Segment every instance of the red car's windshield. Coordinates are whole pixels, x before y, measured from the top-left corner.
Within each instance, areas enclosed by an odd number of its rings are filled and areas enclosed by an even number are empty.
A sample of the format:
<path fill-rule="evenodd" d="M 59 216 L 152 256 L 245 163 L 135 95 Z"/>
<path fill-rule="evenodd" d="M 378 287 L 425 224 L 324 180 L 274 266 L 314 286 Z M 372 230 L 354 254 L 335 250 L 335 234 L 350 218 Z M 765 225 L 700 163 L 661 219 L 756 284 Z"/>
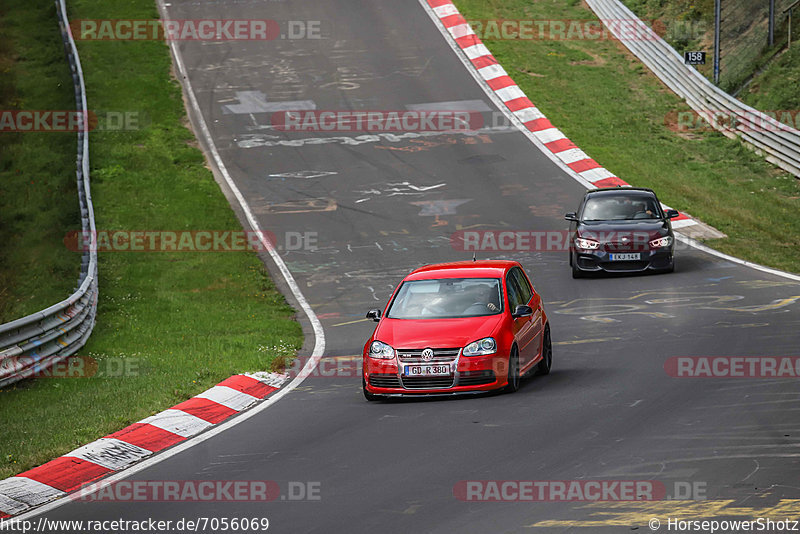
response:
<path fill-rule="evenodd" d="M 387 318 L 402 319 L 432 319 L 470 317 L 493 315 L 501 313 L 502 309 L 501 286 L 499 279 L 485 278 L 466 278 L 462 279 L 443 279 L 408 281 L 404 282 L 393 300 L 387 313 Z"/>

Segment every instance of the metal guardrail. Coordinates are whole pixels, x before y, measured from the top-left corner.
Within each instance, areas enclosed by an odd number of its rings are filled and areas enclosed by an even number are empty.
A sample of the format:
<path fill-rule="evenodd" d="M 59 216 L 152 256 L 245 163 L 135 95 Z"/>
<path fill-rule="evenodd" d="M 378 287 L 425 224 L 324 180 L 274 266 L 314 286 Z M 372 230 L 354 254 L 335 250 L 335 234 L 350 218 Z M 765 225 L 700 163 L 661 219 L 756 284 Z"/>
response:
<path fill-rule="evenodd" d="M 66 299 L 43 310 L 0 326 L 0 387 L 40 373 L 73 354 L 83 347 L 92 331 L 95 321 L 98 291 L 97 272 L 97 254 L 93 246 L 83 253 L 77 290 Z M 90 187 L 88 129 L 83 127 L 78 134 L 77 177 L 83 235 L 96 235 L 96 229 Z M 75 96 L 78 111 L 88 118 L 88 111 L 83 74 L 75 43 L 69 30 L 65 0 L 56 0 L 60 28 L 74 84 Z"/>
<path fill-rule="evenodd" d="M 800 178 L 800 132 L 743 103 L 715 86 L 695 69 L 684 64 L 683 57 L 618 0 L 586 0 L 589 6 L 601 20 L 615 21 L 615 24 L 606 24 L 610 31 L 664 83 L 684 100 L 713 127 L 730 138 L 739 138 L 772 163 Z M 620 25 L 618 21 L 625 21 L 625 25 Z"/>

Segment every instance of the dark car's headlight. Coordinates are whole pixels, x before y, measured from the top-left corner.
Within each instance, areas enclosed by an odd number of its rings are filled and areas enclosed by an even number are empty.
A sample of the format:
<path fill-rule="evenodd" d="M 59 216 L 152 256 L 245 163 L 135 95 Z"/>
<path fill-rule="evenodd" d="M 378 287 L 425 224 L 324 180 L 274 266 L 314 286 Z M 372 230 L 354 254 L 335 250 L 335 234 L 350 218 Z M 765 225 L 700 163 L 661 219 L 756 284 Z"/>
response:
<path fill-rule="evenodd" d="M 673 238 L 670 236 L 666 236 L 664 237 L 658 238 L 650 241 L 649 244 L 650 248 L 660 248 L 667 247 L 671 246 L 673 242 Z"/>
<path fill-rule="evenodd" d="M 377 340 L 372 342 L 369 353 L 370 357 L 380 359 L 391 359 L 395 357 L 395 353 L 393 348 L 389 345 Z"/>
<path fill-rule="evenodd" d="M 469 344 L 465 347 L 462 354 L 465 356 L 476 356 L 492 354 L 496 352 L 496 341 L 491 337 L 487 337 Z"/>
<path fill-rule="evenodd" d="M 600 244 L 598 241 L 593 240 L 580 237 L 577 237 L 574 242 L 576 247 L 580 249 L 587 250 L 595 250 L 599 248 Z"/>

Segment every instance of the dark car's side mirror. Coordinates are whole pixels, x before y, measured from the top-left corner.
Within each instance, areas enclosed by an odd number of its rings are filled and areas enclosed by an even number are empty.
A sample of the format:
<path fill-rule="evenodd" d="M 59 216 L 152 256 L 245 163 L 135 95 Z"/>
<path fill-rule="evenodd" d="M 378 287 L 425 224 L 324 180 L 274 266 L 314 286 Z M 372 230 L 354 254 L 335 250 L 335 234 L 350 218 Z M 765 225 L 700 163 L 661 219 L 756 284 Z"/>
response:
<path fill-rule="evenodd" d="M 577 215 L 574 211 L 569 213 L 565 214 L 564 218 L 568 221 L 577 222 L 578 220 Z"/>
<path fill-rule="evenodd" d="M 367 312 L 366 317 L 367 319 L 371 319 L 376 322 L 379 322 L 381 318 L 381 310 L 379 309 L 372 309 Z"/>
<path fill-rule="evenodd" d="M 680 216 L 680 214 L 677 210 L 671 209 L 666 211 L 666 216 L 669 220 L 670 219 L 676 218 Z"/>
<path fill-rule="evenodd" d="M 530 306 L 524 305 L 518 305 L 512 314 L 513 319 L 514 318 L 527 317 L 533 315 L 533 310 Z"/>

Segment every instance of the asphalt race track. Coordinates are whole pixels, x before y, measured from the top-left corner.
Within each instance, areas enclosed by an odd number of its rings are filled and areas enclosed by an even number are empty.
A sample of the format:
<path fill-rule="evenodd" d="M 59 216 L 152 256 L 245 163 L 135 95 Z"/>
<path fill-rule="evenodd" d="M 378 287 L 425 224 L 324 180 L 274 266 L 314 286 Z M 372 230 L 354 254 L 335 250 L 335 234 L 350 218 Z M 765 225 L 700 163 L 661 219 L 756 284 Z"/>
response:
<path fill-rule="evenodd" d="M 271 532 L 438 532 L 596 532 L 649 531 L 648 519 L 684 509 L 708 519 L 737 515 L 720 507 L 743 509 L 753 518 L 776 506 L 797 510 L 800 497 L 800 399 L 796 379 L 690 379 L 669 377 L 663 365 L 672 356 L 800 356 L 800 284 L 690 249 L 677 252 L 675 274 L 572 280 L 564 251 L 479 252 L 479 256 L 520 260 L 545 300 L 555 344 L 553 373 L 525 381 L 516 395 L 367 403 L 362 396 L 360 376 L 312 376 L 279 402 L 241 424 L 132 476 L 138 480 L 272 480 L 286 493 L 291 482 L 319 484 L 319 500 L 252 502 L 70 502 L 46 513 L 50 519 L 174 519 L 198 517 L 269 517 Z M 522 133 L 499 128 L 474 135 L 452 134 L 356 141 L 360 133 L 283 132 L 268 127 L 273 111 L 311 104 L 318 110 L 404 110 L 412 106 L 462 102 L 497 110 L 447 44 L 419 2 L 393 0 L 215 1 L 173 1 L 166 8 L 171 19 L 262 19 L 320 21 L 321 39 L 258 41 L 182 42 L 178 45 L 205 120 L 222 160 L 262 226 L 277 235 L 283 258 L 325 328 L 325 360 L 353 363 L 374 325 L 362 319 L 369 308 L 384 306 L 393 287 L 408 271 L 422 264 L 472 258 L 451 245 L 451 234 L 464 229 L 564 230 L 563 213 L 574 210 L 585 189 L 536 149 Z M 708 500 L 651 503 L 525 502 L 464 502 L 454 497 L 454 486 L 464 480 L 596 480 L 660 480 L 670 492 L 675 482 L 695 484 Z M 286 250 L 285 233 L 312 238 L 317 249 Z"/>

